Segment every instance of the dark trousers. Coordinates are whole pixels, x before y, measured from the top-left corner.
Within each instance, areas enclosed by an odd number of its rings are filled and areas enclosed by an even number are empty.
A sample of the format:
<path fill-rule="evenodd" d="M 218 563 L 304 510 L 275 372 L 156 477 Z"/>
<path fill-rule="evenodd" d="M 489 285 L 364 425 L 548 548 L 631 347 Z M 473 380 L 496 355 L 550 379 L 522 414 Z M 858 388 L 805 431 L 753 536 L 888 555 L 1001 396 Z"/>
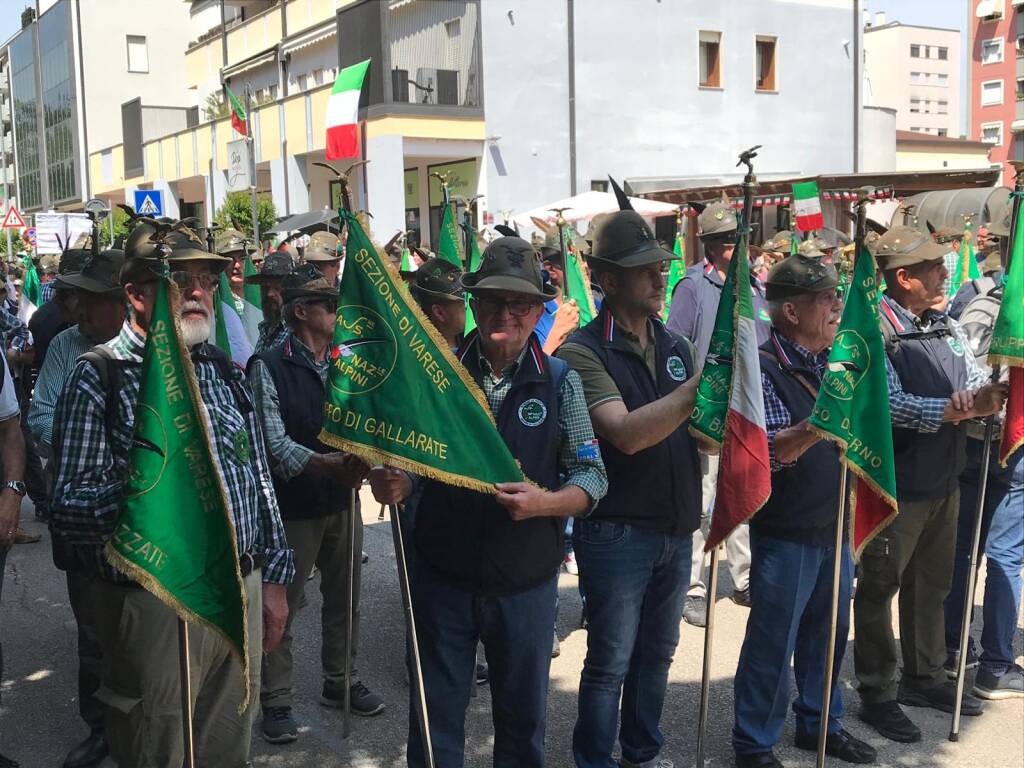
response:
<path fill-rule="evenodd" d="M 611 758 L 618 730 L 623 765 L 646 765 L 656 758 L 665 739 L 659 727 L 670 667 L 679 639 L 680 623 L 690 574 L 692 537 L 679 537 L 620 523 L 580 519 L 574 522 L 574 544 L 580 568 L 580 579 L 587 596 L 588 627 L 587 653 L 580 679 L 577 720 L 573 735 L 573 752 L 577 767 L 602 768 L 619 765 Z"/>
<path fill-rule="evenodd" d="M 437 768 L 460 768 L 464 765 L 465 717 L 475 673 L 477 642 L 482 641 L 488 661 L 494 731 L 493 764 L 496 768 L 539 768 L 544 765 L 544 745 L 546 708 L 557 581 L 557 573 L 538 587 L 503 597 L 481 597 L 456 586 L 420 559 L 415 564 L 413 601 L 435 762 Z M 407 760 L 411 768 L 425 765 L 414 699 L 411 693 Z"/>
<path fill-rule="evenodd" d="M 5 567 L 7 556 L 9 550 L 6 548 L 0 547 L 0 599 L 2 599 L 3 584 L 4 582 Z M 4 666 L 2 637 L 0 637 L 0 680 L 3 680 Z M 0 700 L 2 700 L 2 692 L 0 692 Z"/>
<path fill-rule="evenodd" d="M 96 577 L 87 571 L 77 570 L 68 570 L 66 574 L 69 601 L 77 623 L 78 680 L 79 714 L 91 731 L 104 729 L 105 706 L 96 696 L 101 683 L 102 661 L 102 652 L 96 627 L 96 618 L 92 603 L 92 585 Z"/>
<path fill-rule="evenodd" d="M 835 547 L 796 542 L 759 534 L 755 525 L 750 527 L 751 559 L 750 584 L 752 604 L 735 679 L 733 746 L 738 755 L 771 751 L 779 739 L 790 698 L 790 663 L 796 676 L 797 698 L 793 704 L 798 732 L 816 736 L 820 727 L 826 651 L 829 636 Z M 840 573 L 839 604 L 829 719 L 829 733 L 839 733 L 844 709 L 838 678 L 848 636 L 853 565 L 848 546 L 844 546 Z"/>

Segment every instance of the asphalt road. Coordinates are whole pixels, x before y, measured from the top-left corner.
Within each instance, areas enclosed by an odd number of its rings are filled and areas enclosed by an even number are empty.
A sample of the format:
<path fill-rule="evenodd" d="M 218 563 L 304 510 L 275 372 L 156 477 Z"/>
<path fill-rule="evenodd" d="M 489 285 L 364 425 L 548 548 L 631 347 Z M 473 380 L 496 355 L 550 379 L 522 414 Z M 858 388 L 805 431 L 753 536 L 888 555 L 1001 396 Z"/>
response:
<path fill-rule="evenodd" d="M 258 767 L 354 766 L 359 768 L 403 766 L 408 716 L 408 692 L 403 665 L 404 629 L 389 523 L 377 521 L 377 506 L 364 494 L 365 548 L 371 559 L 364 568 L 361 642 L 358 669 L 363 682 L 386 697 L 388 709 L 374 719 L 353 718 L 352 736 L 346 740 L 341 737 L 341 712 L 319 706 L 319 593 L 314 579 L 307 590 L 308 602 L 296 625 L 296 714 L 302 727 L 297 743 L 273 747 L 254 734 L 253 764 Z M 0 619 L 6 665 L 0 710 L 0 753 L 17 760 L 26 768 L 58 768 L 66 751 L 86 734 L 77 714 L 75 628 L 62 577 L 53 567 L 46 538 L 39 544 L 16 546 L 8 557 Z M 1024 700 L 989 703 L 981 718 L 965 718 L 960 742 L 948 742 L 949 716 L 932 710 L 908 710 L 925 735 L 917 745 L 899 745 L 877 737 L 854 717 L 859 699 L 852 687 L 852 649 L 843 667 L 842 681 L 848 712 L 846 727 L 878 748 L 880 766 L 1024 768 Z M 557 768 L 572 765 L 570 742 L 576 709 L 576 691 L 587 635 L 578 628 L 580 607 L 575 578 L 563 573 L 560 580 L 560 618 L 561 656 L 552 661 L 547 730 L 548 765 Z M 747 613 L 724 597 L 732 592 L 727 569 L 722 567 L 717 610 L 707 754 L 709 766 L 731 766 L 732 683 Z M 685 624 L 672 670 L 662 726 L 667 738 L 662 755 L 680 768 L 694 765 L 702 656 L 703 632 Z M 489 766 L 492 746 L 488 691 L 480 687 L 467 715 L 467 766 Z M 787 766 L 814 766 L 814 754 L 793 749 L 791 716 L 776 753 Z M 43 532 L 27 505 L 23 517 L 28 531 Z"/>

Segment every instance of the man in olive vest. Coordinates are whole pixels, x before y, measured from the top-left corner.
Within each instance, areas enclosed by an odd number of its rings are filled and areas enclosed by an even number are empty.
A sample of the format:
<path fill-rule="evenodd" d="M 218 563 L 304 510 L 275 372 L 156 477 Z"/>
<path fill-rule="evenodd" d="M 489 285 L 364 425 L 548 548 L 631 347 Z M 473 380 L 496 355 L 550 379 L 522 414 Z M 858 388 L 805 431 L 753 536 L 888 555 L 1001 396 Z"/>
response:
<path fill-rule="evenodd" d="M 263 657 L 261 701 L 263 738 L 272 744 L 295 741 L 299 730 L 292 713 L 292 630 L 294 618 L 302 604 L 307 576 L 315 565 L 319 569 L 322 600 L 322 705 L 339 708 L 344 706 L 346 629 L 349 613 L 349 515 L 356 514 L 355 552 L 361 551 L 362 524 L 358 508 L 350 509 L 351 488 L 358 488 L 370 468 L 350 454 L 333 451 L 319 440 L 338 297 L 338 292 L 312 265 L 302 265 L 282 281 L 283 316 L 291 332 L 282 344 L 257 354 L 250 362 L 248 376 L 261 421 L 286 537 L 294 552 L 297 575 L 287 589 L 289 616 L 280 645 Z M 364 717 L 384 711 L 384 700 L 359 682 L 352 670 L 351 711 Z M 357 639 L 360 557 L 355 557 L 352 578 L 353 658 Z"/>
<path fill-rule="evenodd" d="M 666 292 L 662 264 L 679 257 L 661 247 L 647 223 L 632 209 L 614 213 L 597 231 L 588 263 L 605 296 L 599 316 L 571 336 L 557 353 L 579 373 L 608 476 L 609 490 L 599 507 L 587 518 L 574 521 L 573 539 L 583 592 L 587 597 L 588 647 L 579 687 L 578 716 L 573 737 L 574 759 L 581 768 L 609 767 L 618 731 L 623 766 L 653 766 L 664 742 L 659 724 L 689 580 L 693 534 L 700 524 L 701 476 L 696 442 L 686 431 L 698 380 L 694 348 L 688 340 L 667 331 L 658 319 Z"/>
<path fill-rule="evenodd" d="M 577 374 L 561 361 L 544 355 L 534 330 L 544 305 L 556 289 L 544 284 L 533 247 L 518 237 L 500 237 L 487 246 L 479 270 L 462 278 L 463 287 L 473 295 L 472 308 L 478 325 L 459 349 L 459 359 L 484 393 L 500 433 L 531 482 L 498 484 L 494 496 L 426 480 L 417 508 L 413 543 L 417 550 L 411 584 L 435 762 L 439 768 L 461 767 L 464 762 L 465 713 L 473 683 L 477 641 L 482 640 L 488 657 L 494 728 L 493 765 L 538 768 L 544 765 L 546 705 L 559 567 L 563 558 L 565 517 L 589 513 L 606 492 L 607 481 Z M 412 478 L 397 469 L 371 471 L 370 482 L 378 503 L 398 504 L 412 493 Z M 411 716 L 407 763 L 414 768 L 425 764 L 415 715 Z"/>
<path fill-rule="evenodd" d="M 894 227 L 879 239 L 874 250 L 888 286 L 879 306 L 886 346 L 899 516 L 864 549 L 855 601 L 855 660 L 862 705 L 860 717 L 889 739 L 902 742 L 918 742 L 922 734 L 898 704 L 952 711 L 955 703 L 955 684 L 945 678 L 943 667 L 946 657 L 942 604 L 951 587 L 959 498 L 958 478 L 966 463 L 966 419 L 990 415 L 1002 408 L 1006 386 L 987 384 L 985 373 L 976 363 L 960 324 L 933 308 L 942 295 L 948 274 L 943 261 L 948 248 L 912 227 Z M 903 668 L 898 687 L 896 644 L 892 627 L 891 602 L 898 592 L 900 603 L 900 640 Z M 980 701 L 965 695 L 962 715 L 980 715 Z"/>
<path fill-rule="evenodd" d="M 772 496 L 750 521 L 752 606 L 735 678 L 733 745 L 738 768 L 777 768 L 781 765 L 773 753 L 787 715 L 790 696 L 790 667 L 795 668 L 797 685 L 795 746 L 809 751 L 817 748 L 830 621 L 840 467 L 838 447 L 808 430 L 808 424 L 842 312 L 836 268 L 822 262 L 820 251 L 788 256 L 773 267 L 767 276 L 766 295 L 773 326 L 771 336 L 759 353 L 772 478 Z M 843 703 L 838 676 L 847 641 L 853 565 L 848 543 L 842 545 L 835 657 L 826 753 L 850 763 L 874 763 L 876 750 L 842 729 Z"/>

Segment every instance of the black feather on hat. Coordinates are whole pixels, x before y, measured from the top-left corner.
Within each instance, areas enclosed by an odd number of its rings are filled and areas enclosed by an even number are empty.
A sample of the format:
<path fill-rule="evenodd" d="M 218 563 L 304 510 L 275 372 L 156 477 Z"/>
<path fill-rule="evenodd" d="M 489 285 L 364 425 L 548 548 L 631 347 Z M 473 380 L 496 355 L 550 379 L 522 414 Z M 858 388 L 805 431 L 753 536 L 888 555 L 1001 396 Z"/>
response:
<path fill-rule="evenodd" d="M 609 180 L 617 200 L 620 210 L 626 211 L 630 211 L 634 210 L 628 197 L 615 180 L 609 175 Z"/>

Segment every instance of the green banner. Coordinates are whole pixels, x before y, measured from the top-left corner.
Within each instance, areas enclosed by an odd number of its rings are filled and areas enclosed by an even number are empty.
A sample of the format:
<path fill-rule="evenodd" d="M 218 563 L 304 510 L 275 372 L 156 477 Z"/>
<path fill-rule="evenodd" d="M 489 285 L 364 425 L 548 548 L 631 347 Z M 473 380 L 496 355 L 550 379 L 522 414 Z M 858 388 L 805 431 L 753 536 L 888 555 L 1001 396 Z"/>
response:
<path fill-rule="evenodd" d="M 453 206 L 450 204 L 444 207 L 441 221 L 436 254 L 438 258 L 445 260 L 462 270 L 464 269 L 463 253 L 460 241 L 460 231 L 455 221 Z"/>
<path fill-rule="evenodd" d="M 977 279 L 981 276 L 972 244 L 972 236 L 969 224 L 965 229 L 958 256 L 956 268 L 954 274 L 949 275 L 947 291 L 947 297 L 953 298 L 965 282 Z"/>
<path fill-rule="evenodd" d="M 842 450 L 842 461 L 857 477 L 852 496 L 851 530 L 854 553 L 858 558 L 865 545 L 896 515 L 896 488 L 892 432 L 883 340 L 879 325 L 879 290 L 876 283 L 876 263 L 865 247 L 856 260 L 840 324 L 830 352 L 828 368 L 823 378 L 809 423 L 812 430 L 824 438 L 838 443 Z"/>
<path fill-rule="evenodd" d="M 385 464 L 451 484 L 494 494 L 494 483 L 523 481 L 523 473 L 498 432 L 483 394 L 406 291 L 399 289 L 397 275 L 379 254 L 353 215 L 343 212 L 349 231 L 331 359 L 322 441 L 359 456 L 372 465 Z"/>
<path fill-rule="evenodd" d="M 1024 204 L 1019 204 L 1014 230 L 1014 236 L 1005 283 L 1003 298 L 995 324 L 988 354 L 988 365 L 1001 364 L 1014 367 L 1024 367 Z"/>
<path fill-rule="evenodd" d="M 159 280 L 144 353 L 133 437 L 116 528 L 105 549 L 109 561 L 120 571 L 141 584 L 185 620 L 205 626 L 224 636 L 244 666 L 248 667 L 247 606 L 239 568 L 235 532 L 225 490 L 217 466 L 192 362 L 181 341 L 172 315 L 169 281 Z"/>
<path fill-rule="evenodd" d="M 472 233 L 470 237 L 470 256 L 468 273 L 472 273 L 478 270 L 481 262 L 481 255 L 477 241 L 476 233 Z M 466 320 L 464 333 L 467 335 L 476 327 L 475 319 L 470 306 L 470 298 L 468 293 L 465 298 Z"/>
<path fill-rule="evenodd" d="M 665 297 L 662 318 L 663 322 L 667 322 L 671 306 L 673 294 L 677 284 L 682 280 L 686 273 L 685 256 L 685 235 L 678 234 L 672 251 L 680 258 L 669 262 L 669 271 L 667 279 Z"/>
<path fill-rule="evenodd" d="M 262 299 L 259 285 L 246 282 L 244 288 L 244 298 L 247 303 L 262 310 Z M 243 274 L 246 279 L 258 275 L 258 271 L 255 267 L 250 255 L 247 254 L 244 261 L 243 270 Z"/>
<path fill-rule="evenodd" d="M 564 278 L 566 282 L 566 297 L 575 301 L 579 311 L 579 326 L 583 327 L 597 315 L 589 280 L 574 249 L 566 248 L 565 253 Z"/>

